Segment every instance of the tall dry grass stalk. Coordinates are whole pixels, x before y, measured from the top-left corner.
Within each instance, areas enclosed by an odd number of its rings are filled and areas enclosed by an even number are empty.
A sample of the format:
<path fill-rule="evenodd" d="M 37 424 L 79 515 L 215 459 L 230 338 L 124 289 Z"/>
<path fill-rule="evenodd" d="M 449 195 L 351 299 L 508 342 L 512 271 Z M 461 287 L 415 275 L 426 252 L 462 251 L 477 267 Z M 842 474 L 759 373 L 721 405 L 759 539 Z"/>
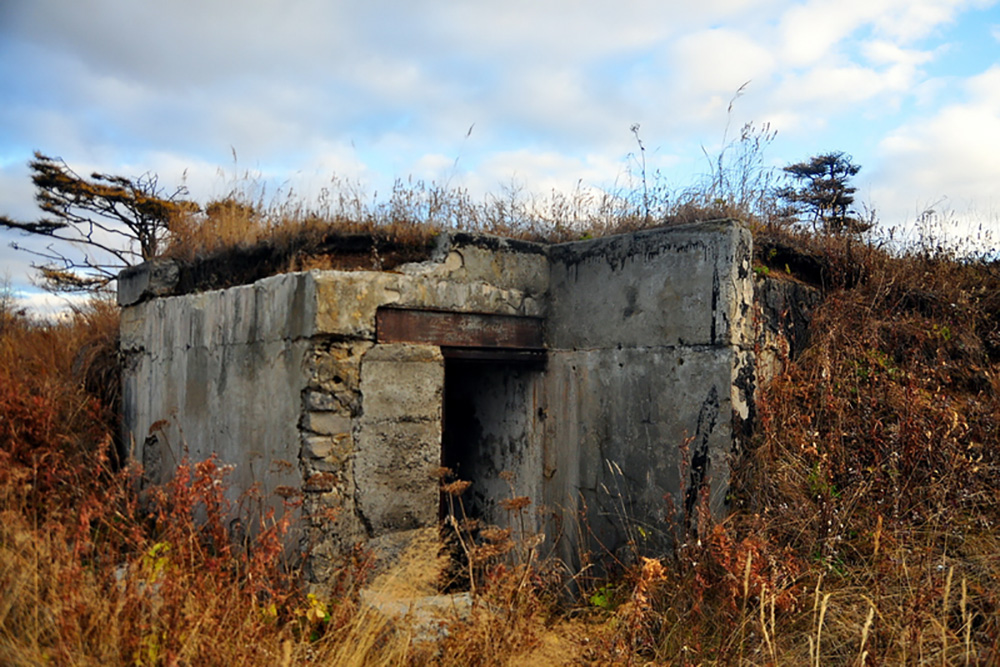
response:
<path fill-rule="evenodd" d="M 269 193 L 258 177 L 248 172 L 229 179 L 228 192 L 198 209 L 183 210 L 170 222 L 167 256 L 187 260 L 232 250 L 262 245 L 294 254 L 322 253 L 330 238 L 362 234 L 379 240 L 405 244 L 419 244 L 443 230 L 477 232 L 530 240 L 559 242 L 638 230 L 648 227 L 734 217 L 755 226 L 784 224 L 771 194 L 775 172 L 765 163 L 764 152 L 775 136 L 769 127 L 747 124 L 736 139 L 725 137 L 718 157 L 710 161 L 711 174 L 694 187 L 671 188 L 660 173 L 646 173 L 645 148 L 637 126 L 633 128 L 640 151 L 622 182 L 603 189 L 578 182 L 571 191 L 531 192 L 515 182 L 503 186 L 498 193 L 475 198 L 464 188 L 412 179 L 398 179 L 388 194 L 367 193 L 359 183 L 336 177 L 310 202 L 290 190 Z"/>

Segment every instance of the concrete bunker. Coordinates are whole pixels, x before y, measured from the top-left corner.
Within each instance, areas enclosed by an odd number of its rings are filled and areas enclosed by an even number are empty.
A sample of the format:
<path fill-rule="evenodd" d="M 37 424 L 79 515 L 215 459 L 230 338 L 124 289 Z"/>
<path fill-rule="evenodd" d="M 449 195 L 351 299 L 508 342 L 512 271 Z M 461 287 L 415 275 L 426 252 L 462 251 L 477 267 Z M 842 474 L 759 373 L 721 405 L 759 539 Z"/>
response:
<path fill-rule="evenodd" d="M 487 522 L 504 524 L 498 501 L 513 494 L 532 498 L 531 529 L 544 533 L 551 551 L 572 565 L 583 550 L 613 550 L 635 539 L 635 526 L 643 526 L 640 550 L 654 554 L 670 543 L 670 527 L 697 495 L 705 495 L 714 512 L 724 509 L 730 461 L 740 423 L 751 415 L 753 380 L 751 236 L 738 222 L 721 221 L 552 245 L 457 233 L 441 234 L 430 257 L 388 270 L 317 270 L 277 275 L 227 289 L 194 291 L 181 266 L 159 261 L 124 272 L 119 281 L 124 356 L 124 427 L 139 460 L 163 462 L 148 471 L 153 482 L 163 478 L 185 451 L 193 460 L 213 455 L 233 466 L 233 498 L 255 485 L 274 508 L 291 492 L 302 499 L 297 545 L 315 582 L 326 580 L 333 557 L 358 542 L 392 553 L 415 532 L 438 524 L 443 509 L 437 472 L 443 464 L 474 484 L 467 497 L 470 510 Z"/>

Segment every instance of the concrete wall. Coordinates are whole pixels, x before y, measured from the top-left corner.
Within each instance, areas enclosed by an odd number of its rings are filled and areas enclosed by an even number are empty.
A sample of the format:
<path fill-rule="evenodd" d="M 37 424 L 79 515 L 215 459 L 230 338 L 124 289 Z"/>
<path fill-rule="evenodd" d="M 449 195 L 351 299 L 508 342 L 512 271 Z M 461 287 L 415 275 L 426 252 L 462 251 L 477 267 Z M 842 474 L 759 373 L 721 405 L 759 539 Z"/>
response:
<path fill-rule="evenodd" d="M 736 427 L 753 412 L 751 240 L 742 226 L 726 222 L 663 229 L 553 246 L 458 234 L 443 236 L 431 260 L 388 271 L 316 271 L 278 276 L 227 290 L 175 296 L 178 272 L 160 264 L 122 276 L 122 347 L 126 355 L 125 426 L 153 482 L 168 474 L 185 450 L 194 460 L 214 454 L 234 467 L 234 495 L 259 483 L 266 502 L 276 507 L 293 491 L 302 501 L 300 544 L 316 581 L 326 579 L 333 557 L 357 541 L 397 548 L 402 535 L 437 523 L 439 513 L 437 467 L 442 461 L 442 440 L 457 432 L 468 443 L 445 442 L 445 458 L 473 483 L 468 506 L 485 520 L 503 525 L 508 518 L 497 502 L 513 493 L 533 498 L 531 520 L 570 563 L 582 548 L 616 548 L 631 540 L 650 553 L 665 548 L 671 532 L 704 492 L 715 512 L 723 511 Z M 437 345 L 380 342 L 376 325 L 377 309 L 388 307 L 544 317 L 547 353 L 544 365 L 498 360 L 477 363 L 448 359 L 447 340 Z M 577 519 L 583 506 L 588 508 L 586 532 Z"/>
<path fill-rule="evenodd" d="M 569 509 L 589 508 L 587 533 L 593 535 L 595 544 L 620 545 L 631 540 L 647 551 L 662 551 L 670 542 L 672 533 L 681 531 L 703 491 L 717 516 L 724 510 L 734 438 L 734 415 L 748 416 L 754 387 L 741 385 L 740 377 L 749 366 L 752 304 L 751 239 L 748 230 L 731 223 L 672 228 L 559 246 L 550 255 L 549 367 L 546 374 L 547 418 L 545 449 L 546 504 Z M 582 539 L 570 539 L 563 549 L 564 559 L 573 559 Z"/>
<path fill-rule="evenodd" d="M 231 476 L 231 501 L 258 483 L 272 489 L 281 486 L 302 486 L 298 471 L 300 394 L 306 383 L 305 361 L 310 352 L 313 312 L 308 281 L 303 274 L 286 274 L 222 292 L 155 299 L 122 310 L 121 345 L 125 358 L 123 413 L 127 441 L 152 482 L 163 481 L 186 454 L 195 462 L 216 453 L 221 463 L 236 464 Z M 281 505 L 272 498 L 270 505 Z"/>
<path fill-rule="evenodd" d="M 438 522 L 438 480 L 433 474 L 441 461 L 441 422 L 444 362 L 438 347 L 376 344 L 376 313 L 381 307 L 442 308 L 463 312 L 538 316 L 544 312 L 549 269 L 544 247 L 486 237 L 455 235 L 442 238 L 431 261 L 402 266 L 395 272 L 317 271 L 279 275 L 247 286 L 176 296 L 179 270 L 159 261 L 122 275 L 119 294 L 122 311 L 122 348 L 126 361 L 123 393 L 125 434 L 133 455 L 146 466 L 148 483 L 164 482 L 185 454 L 196 461 L 215 454 L 221 463 L 233 466 L 229 498 L 235 503 L 256 486 L 265 506 L 281 511 L 284 500 L 302 501 L 299 541 L 313 580 L 325 580 L 335 556 L 358 541 L 393 545 L 393 535 Z"/>
<path fill-rule="evenodd" d="M 444 363 L 439 348 L 431 346 L 396 344 L 375 346 L 363 358 L 361 387 L 365 400 L 363 413 L 358 421 L 354 474 L 357 491 L 358 512 L 371 537 L 379 537 L 388 533 L 434 525 L 438 519 L 438 493 L 435 474 L 441 459 L 442 415 L 444 380 Z"/>

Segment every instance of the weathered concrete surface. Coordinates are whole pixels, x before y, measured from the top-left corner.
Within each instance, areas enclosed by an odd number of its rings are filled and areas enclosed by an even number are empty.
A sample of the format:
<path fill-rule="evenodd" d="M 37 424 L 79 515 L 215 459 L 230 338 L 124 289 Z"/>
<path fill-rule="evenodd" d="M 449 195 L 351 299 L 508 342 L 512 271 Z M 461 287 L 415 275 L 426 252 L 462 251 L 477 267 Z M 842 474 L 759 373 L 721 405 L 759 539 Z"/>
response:
<path fill-rule="evenodd" d="M 452 282 L 488 284 L 500 289 L 515 290 L 535 298 L 543 298 L 548 288 L 548 249 L 546 245 L 486 235 L 457 232 L 441 235 L 432 261 L 400 267 L 400 272 L 447 279 Z"/>
<path fill-rule="evenodd" d="M 226 291 L 148 301 L 123 311 L 120 342 L 126 357 L 123 391 L 123 416 L 128 438 L 151 481 L 162 481 L 186 455 L 195 462 L 217 454 L 220 463 L 235 465 L 231 477 L 231 501 L 260 482 L 272 490 L 280 486 L 302 486 L 298 472 L 300 393 L 305 384 L 304 363 L 311 345 L 307 338 L 311 318 L 304 299 L 305 282 L 303 274 L 288 274 Z M 280 500 L 271 496 L 270 504 L 280 508 Z"/>
<path fill-rule="evenodd" d="M 672 347 L 553 351 L 547 371 L 546 434 L 543 469 L 547 505 L 572 511 L 582 507 L 581 500 L 589 509 L 589 528 L 603 545 L 620 545 L 631 539 L 650 551 L 662 550 L 670 543 L 671 533 L 692 514 L 702 488 L 708 489 L 710 506 L 717 513 L 723 512 L 733 446 L 731 386 L 733 362 L 732 349 L 694 350 Z M 570 544 L 563 557 L 575 561 L 577 544 Z"/>
<path fill-rule="evenodd" d="M 809 325 L 812 311 L 822 298 L 818 288 L 797 281 L 789 277 L 758 276 L 755 281 L 757 360 L 758 383 L 763 384 L 781 372 L 789 360 L 794 360 L 809 345 Z"/>
<path fill-rule="evenodd" d="M 563 559 L 574 562 L 580 549 L 634 542 L 644 551 L 663 550 L 684 527 L 703 494 L 716 516 L 724 512 L 731 460 L 736 446 L 734 423 L 750 418 L 753 410 L 752 315 L 753 294 L 751 237 L 746 229 L 730 221 L 644 232 L 558 246 L 551 253 L 550 308 L 548 319 L 549 362 L 545 380 L 545 441 L 543 473 L 546 505 L 565 508 L 567 517 L 584 505 L 589 509 L 587 533 L 596 537 L 594 544 L 572 534 L 580 528 L 563 522 L 561 530 L 571 537 L 562 546 Z"/>
<path fill-rule="evenodd" d="M 171 295 L 178 283 L 180 273 L 178 263 L 169 259 L 154 259 L 139 266 L 127 268 L 120 273 L 117 280 L 118 286 L 118 305 L 123 306 L 129 306 L 155 297 Z"/>
<path fill-rule="evenodd" d="M 549 317 L 549 345 L 558 348 L 591 348 L 646 345 L 749 345 L 752 333 L 748 317 L 752 303 L 751 258 L 751 236 L 746 229 L 732 221 L 653 230 L 555 246 L 551 253 L 551 303 Z"/>
<path fill-rule="evenodd" d="M 373 287 L 394 290 L 394 277 L 419 278 L 420 294 L 410 294 L 406 298 L 409 305 L 423 305 L 426 300 L 462 299 L 464 295 L 475 300 L 502 304 L 506 310 L 525 310 L 525 314 L 537 314 L 548 287 L 548 249 L 545 245 L 484 235 L 451 232 L 440 234 L 432 260 L 401 265 L 394 272 L 366 271 L 330 271 L 326 273 L 339 275 L 339 280 L 350 281 L 350 276 L 359 275 L 363 284 L 374 280 Z M 122 306 L 131 306 L 159 297 L 183 295 L 190 285 L 180 279 L 182 263 L 169 259 L 156 259 L 123 271 L 119 277 L 118 303 Z M 384 295 L 383 306 L 392 302 L 393 297 Z M 362 302 L 369 290 L 362 289 Z M 383 276 L 381 284 L 374 276 Z"/>
<path fill-rule="evenodd" d="M 387 306 L 418 308 L 440 308 L 447 304 L 455 311 L 538 316 L 543 313 L 543 303 L 526 292 L 478 282 L 456 282 L 443 278 L 369 272 L 318 271 L 311 274 L 315 283 L 317 311 L 315 324 L 317 333 L 364 338 L 374 337 L 377 309 Z"/>
<path fill-rule="evenodd" d="M 391 532 L 435 525 L 438 519 L 438 486 L 435 474 L 441 459 L 442 398 L 444 382 L 444 361 L 438 347 L 401 344 L 375 345 L 362 360 L 361 389 L 364 400 L 364 411 L 358 423 L 358 443 L 354 468 L 359 513 L 373 538 Z"/>

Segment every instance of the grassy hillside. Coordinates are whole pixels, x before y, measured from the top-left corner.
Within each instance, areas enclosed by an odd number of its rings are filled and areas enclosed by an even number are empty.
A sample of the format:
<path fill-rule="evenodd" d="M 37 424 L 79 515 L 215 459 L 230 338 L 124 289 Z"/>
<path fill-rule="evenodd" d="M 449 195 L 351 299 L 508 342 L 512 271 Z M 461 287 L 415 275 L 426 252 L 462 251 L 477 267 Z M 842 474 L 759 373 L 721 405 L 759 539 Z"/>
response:
<path fill-rule="evenodd" d="M 486 530 L 481 544 L 465 544 L 475 560 L 473 604 L 429 631 L 415 620 L 391 623 L 358 595 L 372 574 L 371 558 L 360 549 L 346 556 L 330 589 L 307 596 L 279 546 L 290 519 L 256 512 L 254 498 L 233 509 L 223 499 L 226 469 L 213 461 L 183 463 L 170 486 L 138 489 L 141 471 L 114 461 L 117 312 L 101 301 L 60 324 L 33 323 L 0 297 L 0 663 L 13 665 L 586 664 L 996 664 L 1000 658 L 1000 269 L 988 261 L 961 260 L 930 242 L 901 254 L 860 238 L 790 230 L 759 216 L 761 209 L 731 197 L 674 198 L 651 214 L 648 197 L 600 204 L 620 207 L 581 226 L 574 212 L 593 205 L 556 197 L 548 202 L 549 218 L 500 198 L 481 209 L 416 188 L 399 188 L 380 216 L 350 215 L 352 203 L 341 200 L 340 234 L 366 232 L 394 242 L 420 244 L 441 225 L 556 239 L 630 229 L 664 221 L 737 215 L 751 220 L 756 239 L 758 273 L 817 285 L 824 297 L 813 313 L 809 346 L 760 392 L 755 430 L 735 463 L 730 515 L 716 524 L 703 511 L 673 552 L 656 559 L 625 560 L 610 580 L 579 579 L 570 598 L 554 563 L 536 560 L 530 547 Z M 231 206 L 176 227 L 172 256 L 184 258 L 256 243 L 288 251 L 289 266 L 323 266 L 331 227 L 317 213 L 262 215 L 259 208 Z M 257 527 L 252 540 L 227 519 L 232 510 Z"/>

